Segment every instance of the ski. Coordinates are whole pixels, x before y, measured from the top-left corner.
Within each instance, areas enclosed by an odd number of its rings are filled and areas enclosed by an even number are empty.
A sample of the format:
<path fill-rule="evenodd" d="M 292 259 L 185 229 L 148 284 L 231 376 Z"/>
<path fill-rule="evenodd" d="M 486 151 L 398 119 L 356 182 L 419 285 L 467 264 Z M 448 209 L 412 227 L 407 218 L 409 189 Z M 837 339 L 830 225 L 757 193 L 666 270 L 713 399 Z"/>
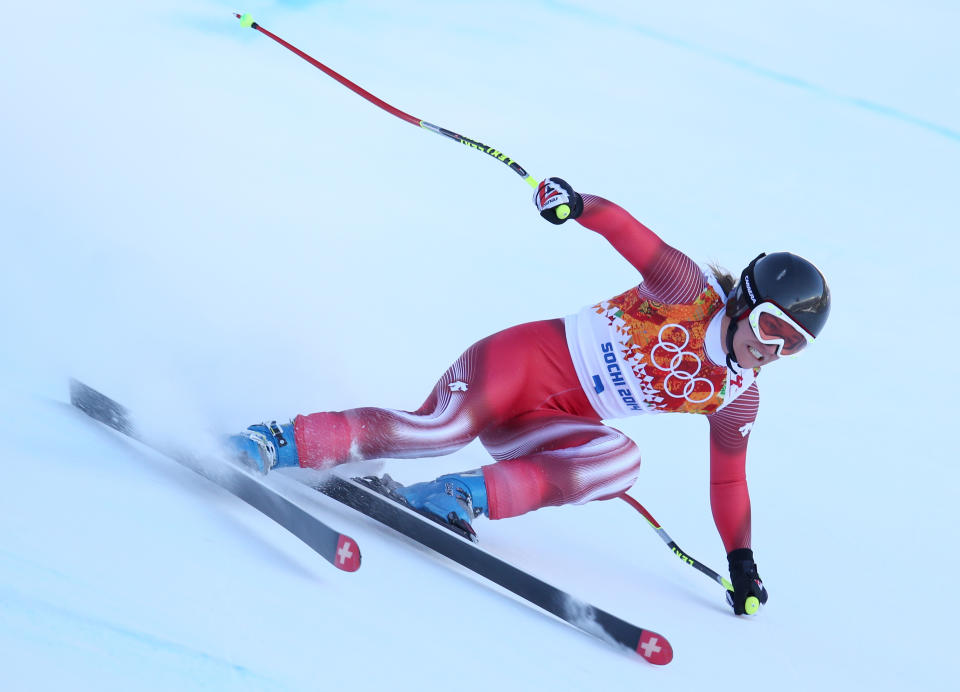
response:
<path fill-rule="evenodd" d="M 389 486 L 377 478 L 344 478 L 332 475 L 311 485 L 317 490 L 454 561 L 586 633 L 620 647 L 625 647 L 652 664 L 665 665 L 673 659 L 672 647 L 665 637 L 653 631 L 641 628 L 587 603 L 496 557 L 468 539 L 389 497 Z"/>
<path fill-rule="evenodd" d="M 148 439 L 138 431 L 130 412 L 121 405 L 94 389 L 76 380 L 70 380 L 70 403 L 91 418 L 136 441 L 140 442 L 187 467 L 233 494 L 278 523 L 340 570 L 354 572 L 360 567 L 361 555 L 356 541 L 330 527 L 267 484 L 253 471 L 248 471 L 225 461 L 218 462 L 215 474 L 210 472 L 199 458 L 181 450 L 171 449 Z"/>

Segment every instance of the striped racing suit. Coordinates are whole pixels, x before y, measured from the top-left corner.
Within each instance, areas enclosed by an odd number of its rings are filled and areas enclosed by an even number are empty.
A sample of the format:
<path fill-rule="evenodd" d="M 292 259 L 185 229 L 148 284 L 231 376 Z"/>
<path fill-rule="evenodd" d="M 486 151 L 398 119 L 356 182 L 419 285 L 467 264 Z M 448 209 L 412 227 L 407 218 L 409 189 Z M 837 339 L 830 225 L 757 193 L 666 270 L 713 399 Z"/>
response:
<path fill-rule="evenodd" d="M 483 467 L 490 517 L 496 519 L 515 516 L 543 507 L 608 499 L 626 492 L 638 478 L 641 452 L 633 441 L 603 420 L 634 415 L 689 413 L 704 415 L 709 423 L 710 497 L 715 522 L 727 551 L 750 546 L 750 504 L 745 475 L 746 446 L 760 404 L 755 370 L 730 371 L 725 364 L 720 326 L 726 297 L 709 270 L 704 270 L 618 206 L 602 198 L 584 194 L 584 211 L 577 221 L 606 238 L 640 273 L 644 281 L 619 295 L 566 317 L 518 325 L 487 337 L 469 347 L 441 377 L 421 407 L 414 412 L 370 407 L 297 416 L 293 425 L 302 467 L 326 468 L 348 461 L 379 458 L 416 458 L 448 454 L 478 438 L 496 462 Z"/>

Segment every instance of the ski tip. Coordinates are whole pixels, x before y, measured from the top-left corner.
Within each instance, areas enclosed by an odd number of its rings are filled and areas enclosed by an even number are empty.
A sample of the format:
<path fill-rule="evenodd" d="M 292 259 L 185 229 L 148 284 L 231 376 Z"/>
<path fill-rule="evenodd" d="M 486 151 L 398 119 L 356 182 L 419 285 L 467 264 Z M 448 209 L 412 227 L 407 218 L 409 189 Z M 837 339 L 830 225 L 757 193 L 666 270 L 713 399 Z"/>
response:
<path fill-rule="evenodd" d="M 361 562 L 361 556 L 359 548 L 356 542 L 349 536 L 341 534 L 338 540 L 337 549 L 335 555 L 334 565 L 341 570 L 348 572 L 354 572 L 359 569 Z"/>
<path fill-rule="evenodd" d="M 673 652 L 672 647 L 667 639 L 658 633 L 647 630 L 644 630 L 642 634 L 636 650 L 636 653 L 650 663 L 656 665 L 665 665 L 671 662 L 673 658 Z"/>

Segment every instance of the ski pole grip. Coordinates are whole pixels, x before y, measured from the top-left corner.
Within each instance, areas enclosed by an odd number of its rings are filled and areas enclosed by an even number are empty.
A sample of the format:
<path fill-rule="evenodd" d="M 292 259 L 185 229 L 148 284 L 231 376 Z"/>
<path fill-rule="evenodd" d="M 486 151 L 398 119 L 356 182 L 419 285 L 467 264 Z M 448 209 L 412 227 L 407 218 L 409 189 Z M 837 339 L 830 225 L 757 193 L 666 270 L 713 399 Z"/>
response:
<path fill-rule="evenodd" d="M 568 204 L 562 204 L 556 208 L 556 215 L 559 220 L 564 220 L 570 216 L 571 210 Z"/>
<path fill-rule="evenodd" d="M 758 598 L 754 596 L 750 596 L 745 600 L 744 609 L 746 614 L 753 615 L 758 612 L 760 607 L 760 603 Z"/>

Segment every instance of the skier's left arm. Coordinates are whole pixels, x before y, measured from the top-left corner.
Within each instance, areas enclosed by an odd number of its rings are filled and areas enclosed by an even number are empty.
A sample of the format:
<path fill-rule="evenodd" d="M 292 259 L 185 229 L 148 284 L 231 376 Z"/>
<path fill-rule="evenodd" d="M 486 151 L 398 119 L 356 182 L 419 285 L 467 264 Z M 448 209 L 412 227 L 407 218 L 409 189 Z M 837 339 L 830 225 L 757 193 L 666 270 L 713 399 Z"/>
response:
<path fill-rule="evenodd" d="M 748 390 L 727 406 L 708 417 L 710 428 L 710 489 L 711 507 L 715 523 L 725 546 L 734 591 L 728 598 L 737 614 L 745 613 L 748 599 L 755 596 L 761 604 L 767 601 L 767 593 L 757 573 L 751 546 L 751 509 L 745 471 L 747 444 L 759 408 L 759 392 L 755 382 Z"/>
<path fill-rule="evenodd" d="M 582 225 L 604 237 L 643 277 L 646 283 L 673 283 L 690 272 L 701 281 L 702 272 L 692 260 L 666 243 L 654 232 L 617 204 L 593 195 L 581 195 L 561 178 L 552 177 L 542 181 L 534 195 L 534 202 L 542 217 L 553 224 L 561 224 L 570 219 L 577 219 Z M 698 286 L 695 296 L 702 287 Z"/>

